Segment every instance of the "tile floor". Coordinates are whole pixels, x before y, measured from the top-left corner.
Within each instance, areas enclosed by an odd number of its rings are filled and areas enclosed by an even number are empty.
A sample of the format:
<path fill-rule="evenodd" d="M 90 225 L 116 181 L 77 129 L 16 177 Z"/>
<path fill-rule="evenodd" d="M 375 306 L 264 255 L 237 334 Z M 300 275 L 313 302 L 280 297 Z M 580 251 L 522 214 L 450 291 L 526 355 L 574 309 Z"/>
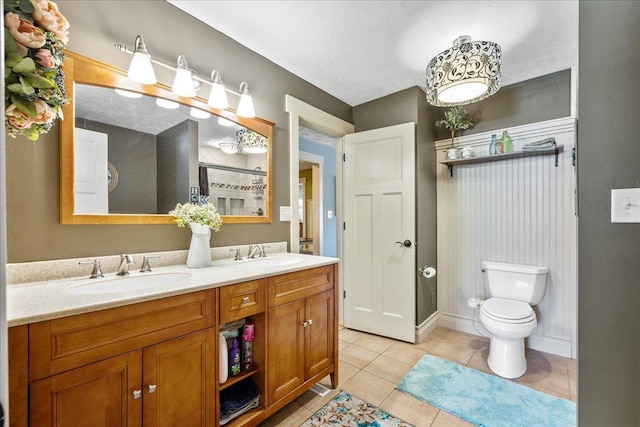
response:
<path fill-rule="evenodd" d="M 417 427 L 447 427 L 470 426 L 473 425 L 393 388 L 425 353 L 447 359 L 474 369 L 492 374 L 486 362 L 489 346 L 489 339 L 439 327 L 425 341 L 416 345 L 346 329 L 340 329 L 339 370 L 339 388 L 388 412 Z M 528 370 L 524 376 L 513 381 L 546 393 L 576 401 L 576 361 L 533 350 L 527 350 Z M 338 390 L 332 390 L 327 396 L 321 397 L 309 390 L 267 420 L 260 426 L 298 426 L 337 394 Z M 329 387 L 328 377 L 321 382 Z"/>

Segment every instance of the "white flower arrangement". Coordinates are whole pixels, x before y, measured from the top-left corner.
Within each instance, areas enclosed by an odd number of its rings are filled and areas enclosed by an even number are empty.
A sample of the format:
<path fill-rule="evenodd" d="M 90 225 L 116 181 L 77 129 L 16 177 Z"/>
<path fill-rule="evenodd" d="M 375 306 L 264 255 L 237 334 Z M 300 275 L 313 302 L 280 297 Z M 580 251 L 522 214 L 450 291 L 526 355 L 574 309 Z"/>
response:
<path fill-rule="evenodd" d="M 53 2 L 46 0 L 8 0 L 4 2 L 5 38 L 5 125 L 9 136 L 14 137 L 20 134 L 34 141 L 52 128 L 57 118 L 62 118 L 62 107 L 70 101 L 65 97 L 64 85 L 64 75 L 61 67 L 64 60 L 63 50 L 68 42 L 68 32 L 69 24 Z"/>
<path fill-rule="evenodd" d="M 209 227 L 212 231 L 217 232 L 219 231 L 222 223 L 222 220 L 215 207 L 210 203 L 203 204 L 201 205 L 188 203 L 184 204 L 178 203 L 174 209 L 168 213 L 176 218 L 175 222 L 180 227 L 186 227 L 193 223 L 197 223 Z"/>

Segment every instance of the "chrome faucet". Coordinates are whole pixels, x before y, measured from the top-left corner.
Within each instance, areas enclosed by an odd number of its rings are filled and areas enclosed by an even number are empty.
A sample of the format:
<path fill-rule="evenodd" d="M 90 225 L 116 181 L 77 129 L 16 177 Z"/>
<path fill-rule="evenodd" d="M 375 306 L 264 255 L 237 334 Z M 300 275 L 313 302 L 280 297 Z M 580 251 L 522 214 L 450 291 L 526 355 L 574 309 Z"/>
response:
<path fill-rule="evenodd" d="M 157 259 L 161 257 L 159 256 L 152 256 L 144 255 L 143 257 L 143 261 L 140 272 L 150 272 L 152 271 L 149 263 L 149 259 Z"/>
<path fill-rule="evenodd" d="M 79 265 L 93 264 L 93 269 L 90 276 L 88 277 L 92 279 L 104 277 L 100 267 L 100 260 L 95 259 L 97 260 L 91 261 L 81 261 L 80 260 Z"/>
<path fill-rule="evenodd" d="M 116 274 L 119 276 L 124 276 L 129 274 L 129 265 L 133 264 L 134 263 L 134 259 L 132 255 L 126 254 L 122 254 L 120 258 L 120 264 L 118 268 L 118 272 Z"/>
<path fill-rule="evenodd" d="M 262 245 L 260 244 L 250 244 L 249 247 L 249 251 L 247 257 L 248 258 L 255 258 L 257 254 L 259 256 L 264 256 L 264 249 Z"/>

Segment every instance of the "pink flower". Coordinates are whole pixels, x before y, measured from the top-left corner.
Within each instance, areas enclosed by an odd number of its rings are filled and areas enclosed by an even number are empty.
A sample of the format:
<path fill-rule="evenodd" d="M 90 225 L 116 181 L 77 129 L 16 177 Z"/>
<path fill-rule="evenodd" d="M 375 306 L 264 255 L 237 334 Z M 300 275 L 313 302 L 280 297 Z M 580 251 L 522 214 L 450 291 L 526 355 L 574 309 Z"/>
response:
<path fill-rule="evenodd" d="M 51 69 L 56 66 L 54 58 L 50 51 L 47 49 L 39 49 L 35 55 L 35 62 L 42 66 L 42 67 Z"/>
<path fill-rule="evenodd" d="M 47 31 L 53 32 L 64 44 L 68 44 L 68 32 L 69 24 L 65 17 L 60 12 L 56 4 L 48 0 L 30 0 L 34 7 L 34 11 L 32 15 L 35 21 Z"/>
<path fill-rule="evenodd" d="M 37 99 L 34 103 L 36 108 L 37 114 L 35 117 L 30 118 L 34 123 L 39 124 L 44 124 L 52 121 L 56 116 L 54 111 L 47 103 L 40 99 Z"/>
<path fill-rule="evenodd" d="M 5 114 L 10 125 L 17 129 L 26 129 L 30 128 L 33 123 L 30 117 L 17 108 L 15 104 L 11 104 L 6 110 Z"/>
<path fill-rule="evenodd" d="M 5 16 L 5 26 L 9 31 L 9 32 L 16 42 L 29 48 L 39 48 L 43 46 L 46 40 L 43 32 L 38 28 L 29 22 L 20 18 L 16 13 L 8 12 Z"/>

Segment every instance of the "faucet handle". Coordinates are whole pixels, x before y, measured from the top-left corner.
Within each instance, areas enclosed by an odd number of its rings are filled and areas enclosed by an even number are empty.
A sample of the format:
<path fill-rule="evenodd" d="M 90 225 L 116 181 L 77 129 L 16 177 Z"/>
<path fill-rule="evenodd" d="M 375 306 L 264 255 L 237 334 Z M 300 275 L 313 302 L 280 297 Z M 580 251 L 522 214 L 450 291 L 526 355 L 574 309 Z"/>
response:
<path fill-rule="evenodd" d="M 270 245 L 261 245 L 261 250 L 259 256 L 260 257 L 266 257 L 266 254 L 265 249 L 270 247 Z"/>
<path fill-rule="evenodd" d="M 95 259 L 97 260 L 89 261 L 80 261 L 78 265 L 82 265 L 93 264 L 93 269 L 91 273 L 89 278 L 91 278 L 91 279 L 104 277 L 100 267 L 100 260 Z"/>
<path fill-rule="evenodd" d="M 152 271 L 150 267 L 149 260 L 150 259 L 158 259 L 161 257 L 159 256 L 152 256 L 144 255 L 142 264 L 140 272 L 150 272 Z"/>
<path fill-rule="evenodd" d="M 240 248 L 236 248 L 234 249 L 230 249 L 231 252 L 235 251 L 234 261 L 238 261 L 243 259 L 240 252 Z"/>

